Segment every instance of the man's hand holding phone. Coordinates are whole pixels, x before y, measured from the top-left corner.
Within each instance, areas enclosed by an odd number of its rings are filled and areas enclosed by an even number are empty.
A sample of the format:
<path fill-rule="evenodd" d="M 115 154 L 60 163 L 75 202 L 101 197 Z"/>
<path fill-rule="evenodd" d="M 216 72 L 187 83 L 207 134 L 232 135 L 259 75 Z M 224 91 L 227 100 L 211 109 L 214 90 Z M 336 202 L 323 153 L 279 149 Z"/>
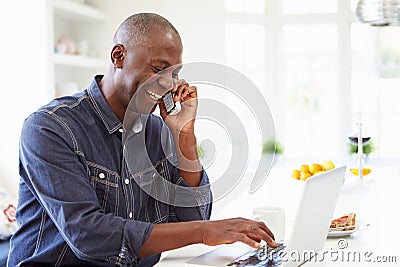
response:
<path fill-rule="evenodd" d="M 174 87 L 163 97 L 163 101 L 159 103 L 161 116 L 164 120 L 170 129 L 174 134 L 181 133 L 179 134 L 186 133 L 194 134 L 194 122 L 197 111 L 197 89 L 195 86 L 191 86 L 184 80 L 182 79 L 177 81 Z"/>

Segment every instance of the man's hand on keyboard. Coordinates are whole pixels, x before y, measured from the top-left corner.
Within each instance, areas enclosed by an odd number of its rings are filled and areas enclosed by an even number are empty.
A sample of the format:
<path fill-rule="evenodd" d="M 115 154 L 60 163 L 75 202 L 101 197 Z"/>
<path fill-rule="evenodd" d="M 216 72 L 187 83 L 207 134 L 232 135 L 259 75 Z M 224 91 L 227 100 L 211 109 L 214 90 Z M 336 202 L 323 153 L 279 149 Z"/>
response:
<path fill-rule="evenodd" d="M 269 246 L 273 247 L 277 246 L 274 240 L 274 236 L 268 227 L 262 222 L 241 218 L 233 218 L 235 219 L 230 219 L 215 221 L 211 221 L 205 222 L 202 228 L 203 238 L 203 243 L 207 245 L 211 245 L 228 244 L 233 243 L 239 241 L 249 245 L 250 246 L 255 248 L 259 248 L 261 240 L 265 240 Z"/>

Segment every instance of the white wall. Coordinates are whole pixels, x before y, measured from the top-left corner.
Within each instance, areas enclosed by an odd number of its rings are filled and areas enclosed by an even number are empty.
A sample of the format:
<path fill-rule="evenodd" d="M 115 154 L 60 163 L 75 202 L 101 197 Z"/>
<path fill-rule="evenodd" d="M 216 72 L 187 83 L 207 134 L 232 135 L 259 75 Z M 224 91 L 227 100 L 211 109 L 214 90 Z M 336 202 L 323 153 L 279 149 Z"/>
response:
<path fill-rule="evenodd" d="M 47 83 L 47 56 L 46 51 L 47 47 L 46 26 L 46 9 L 45 0 L 30 1 L 28 0 L 15 0 L 11 1 L 2 1 L 0 9 L 0 31 L 2 35 L 0 46 L 0 53 L 1 63 L 0 67 L 1 79 L 1 96 L 0 115 L 2 128 L 0 142 L 0 182 L 10 193 L 14 197 L 16 197 L 19 178 L 18 173 L 18 145 L 21 127 L 25 117 L 47 101 L 48 94 Z"/>

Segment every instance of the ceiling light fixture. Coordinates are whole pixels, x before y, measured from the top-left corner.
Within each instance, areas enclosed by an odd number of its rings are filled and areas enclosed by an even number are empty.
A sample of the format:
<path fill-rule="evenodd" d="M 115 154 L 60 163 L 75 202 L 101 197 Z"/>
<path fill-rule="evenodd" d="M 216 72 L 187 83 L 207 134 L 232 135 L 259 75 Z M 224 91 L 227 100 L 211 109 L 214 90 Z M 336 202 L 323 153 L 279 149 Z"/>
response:
<path fill-rule="evenodd" d="M 359 0 L 357 5 L 356 12 L 357 17 L 361 22 L 369 24 L 373 26 L 400 26 L 400 0 Z"/>

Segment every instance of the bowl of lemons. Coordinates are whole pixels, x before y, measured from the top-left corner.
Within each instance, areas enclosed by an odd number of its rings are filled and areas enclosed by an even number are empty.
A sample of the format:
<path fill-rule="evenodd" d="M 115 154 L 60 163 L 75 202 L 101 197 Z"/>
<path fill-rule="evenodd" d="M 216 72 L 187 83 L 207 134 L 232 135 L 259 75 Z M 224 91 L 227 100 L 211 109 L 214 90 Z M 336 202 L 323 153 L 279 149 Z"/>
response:
<path fill-rule="evenodd" d="M 292 173 L 291 177 L 298 180 L 304 181 L 308 179 L 310 177 L 320 174 L 324 172 L 335 168 L 335 164 L 330 160 L 325 160 L 319 163 L 305 164 L 301 164 L 299 168 L 292 171 Z"/>

